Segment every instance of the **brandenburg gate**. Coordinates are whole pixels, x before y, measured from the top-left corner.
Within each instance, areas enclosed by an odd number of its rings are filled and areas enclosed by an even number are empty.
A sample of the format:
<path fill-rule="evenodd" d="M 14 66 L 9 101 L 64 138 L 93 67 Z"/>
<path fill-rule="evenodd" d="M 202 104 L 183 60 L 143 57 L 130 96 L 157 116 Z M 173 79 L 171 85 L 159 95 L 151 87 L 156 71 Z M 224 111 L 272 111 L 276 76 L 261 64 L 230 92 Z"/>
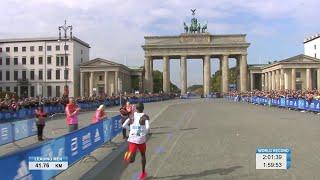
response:
<path fill-rule="evenodd" d="M 237 62 L 237 67 L 240 72 L 240 86 L 238 90 L 243 91 L 247 91 L 248 84 L 247 81 L 248 77 L 247 68 L 247 49 L 250 44 L 246 42 L 246 34 L 240 34 L 218 35 L 212 35 L 206 31 L 208 25 L 201 26 L 197 19 L 194 16 L 195 14 L 193 9 L 192 12 L 193 17 L 191 20 L 191 24 L 189 28 L 184 22 L 185 32 L 178 36 L 145 36 L 145 43 L 142 47 L 145 53 L 144 68 L 145 72 L 144 76 L 144 89 L 153 92 L 153 79 L 152 75 L 153 69 L 153 61 L 156 59 L 163 59 L 163 92 L 167 93 L 170 92 L 170 59 L 180 59 L 180 82 L 181 94 L 187 94 L 187 59 L 203 59 L 203 83 L 204 95 L 208 95 L 210 93 L 211 69 L 211 58 L 218 58 L 220 61 L 220 68 L 222 72 L 222 79 L 221 92 L 228 92 L 228 80 L 229 58 L 235 58 Z"/>

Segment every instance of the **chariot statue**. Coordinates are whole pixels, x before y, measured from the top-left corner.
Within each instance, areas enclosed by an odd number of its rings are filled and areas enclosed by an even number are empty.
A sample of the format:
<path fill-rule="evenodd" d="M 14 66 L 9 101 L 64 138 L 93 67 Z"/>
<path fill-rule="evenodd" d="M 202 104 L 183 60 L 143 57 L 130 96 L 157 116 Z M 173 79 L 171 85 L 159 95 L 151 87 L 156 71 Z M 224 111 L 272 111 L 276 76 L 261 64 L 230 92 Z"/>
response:
<path fill-rule="evenodd" d="M 188 26 L 184 21 L 184 32 L 187 33 L 205 33 L 207 30 L 207 23 L 202 26 L 201 26 L 200 22 L 199 24 L 197 18 L 195 18 L 195 13 L 196 9 L 191 9 L 192 14 L 193 18 L 191 19 L 191 23 L 189 27 Z"/>

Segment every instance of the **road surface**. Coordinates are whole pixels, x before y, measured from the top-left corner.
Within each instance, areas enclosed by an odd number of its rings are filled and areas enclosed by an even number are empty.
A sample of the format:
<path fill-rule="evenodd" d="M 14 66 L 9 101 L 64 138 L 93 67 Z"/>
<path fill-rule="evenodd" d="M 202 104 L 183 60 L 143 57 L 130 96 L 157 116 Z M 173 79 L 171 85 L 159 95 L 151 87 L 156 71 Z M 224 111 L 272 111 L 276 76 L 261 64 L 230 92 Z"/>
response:
<path fill-rule="evenodd" d="M 147 165 L 148 179 L 171 180 L 198 179 L 241 179 L 245 180 L 268 179 L 318 179 L 320 175 L 319 167 L 320 163 L 320 116 L 310 113 L 305 113 L 284 109 L 232 102 L 222 99 L 196 99 L 191 100 L 180 100 L 188 103 L 172 105 L 157 118 L 152 120 L 151 127 L 152 134 L 147 143 Z M 288 170 L 255 170 L 255 153 L 257 147 L 283 147 L 292 149 L 292 167 Z M 122 159 L 124 154 L 122 153 L 99 173 L 94 179 L 109 180 L 127 180 L 136 179 L 141 169 L 140 157 L 138 154 L 135 163 L 125 167 Z"/>

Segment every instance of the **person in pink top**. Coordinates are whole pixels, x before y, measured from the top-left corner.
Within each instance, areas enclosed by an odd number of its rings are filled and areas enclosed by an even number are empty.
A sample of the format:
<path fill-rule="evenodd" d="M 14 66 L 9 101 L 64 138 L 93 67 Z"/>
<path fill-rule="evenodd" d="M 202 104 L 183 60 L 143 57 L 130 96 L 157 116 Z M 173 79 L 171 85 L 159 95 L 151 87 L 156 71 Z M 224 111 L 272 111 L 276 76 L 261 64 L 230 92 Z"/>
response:
<path fill-rule="evenodd" d="M 96 123 L 100 121 L 101 120 L 102 120 L 107 117 L 107 116 L 104 110 L 104 105 L 100 105 L 98 109 L 96 110 L 94 115 L 92 119 L 92 123 Z"/>
<path fill-rule="evenodd" d="M 65 110 L 67 123 L 69 128 L 69 132 L 70 132 L 74 131 L 78 129 L 78 117 L 80 109 L 76 104 L 74 98 L 69 98 L 69 104 L 67 104 Z"/>

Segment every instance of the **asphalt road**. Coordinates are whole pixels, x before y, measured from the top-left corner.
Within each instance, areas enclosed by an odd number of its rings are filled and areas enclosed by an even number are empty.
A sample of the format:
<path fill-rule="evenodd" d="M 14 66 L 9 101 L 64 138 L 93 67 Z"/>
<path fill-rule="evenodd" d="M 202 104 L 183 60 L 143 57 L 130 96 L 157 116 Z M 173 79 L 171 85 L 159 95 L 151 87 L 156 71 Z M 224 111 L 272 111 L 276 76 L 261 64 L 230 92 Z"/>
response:
<path fill-rule="evenodd" d="M 190 101 L 186 104 L 180 104 L 172 105 L 163 113 L 151 123 L 151 128 L 152 134 L 147 143 L 147 165 L 148 179 L 174 180 L 191 179 L 241 179 L 245 180 L 268 179 L 279 179 L 283 180 L 290 179 L 302 179 L 311 180 L 320 178 L 320 141 L 318 140 L 320 136 L 320 116 L 309 113 L 304 113 L 283 109 L 231 102 L 223 99 L 200 99 L 196 100 L 181 100 L 184 101 Z M 292 167 L 287 170 L 255 170 L 255 152 L 257 147 L 273 147 L 290 148 L 292 151 Z M 122 160 L 123 154 L 120 155 L 94 179 L 123 180 L 127 180 L 136 179 L 141 169 L 140 156 L 137 155 L 136 162 L 126 167 Z"/>

